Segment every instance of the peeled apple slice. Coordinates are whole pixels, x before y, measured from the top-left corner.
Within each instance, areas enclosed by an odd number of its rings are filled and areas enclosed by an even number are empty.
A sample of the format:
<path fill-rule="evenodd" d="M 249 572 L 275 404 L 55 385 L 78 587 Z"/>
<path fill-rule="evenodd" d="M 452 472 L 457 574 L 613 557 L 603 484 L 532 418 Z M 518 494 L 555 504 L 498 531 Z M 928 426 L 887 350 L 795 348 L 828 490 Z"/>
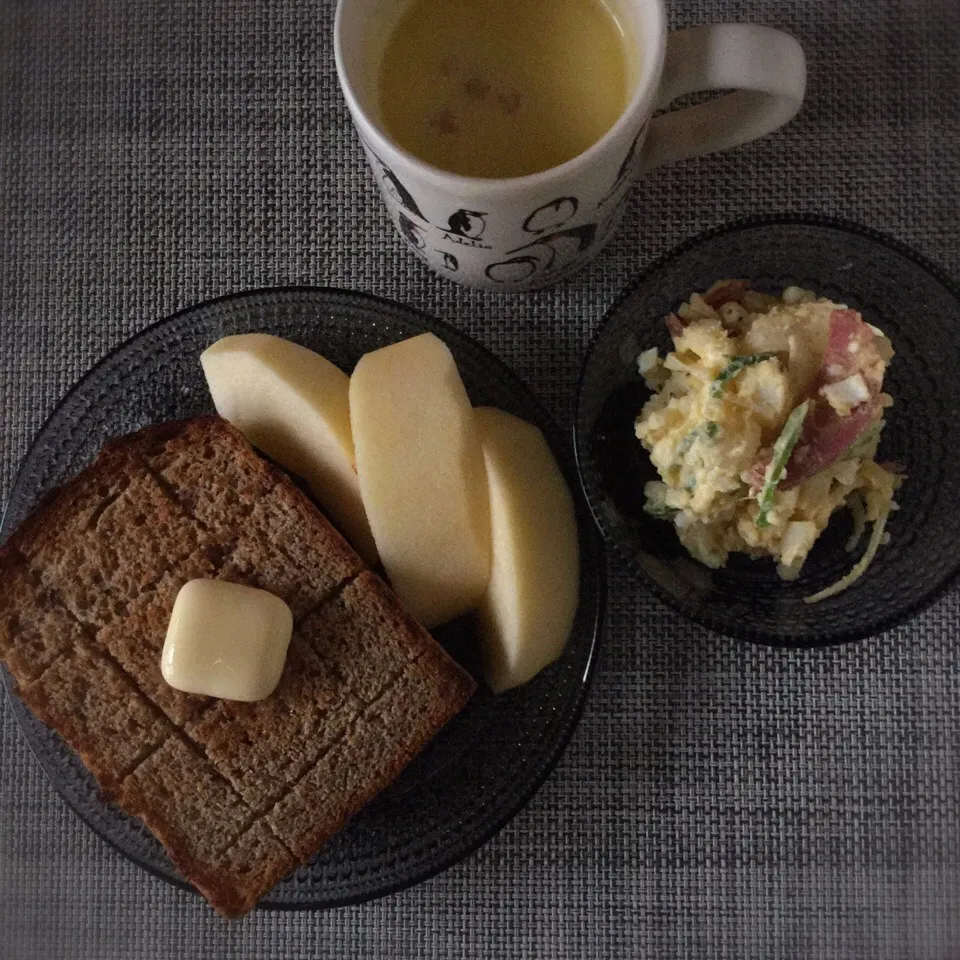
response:
<path fill-rule="evenodd" d="M 350 413 L 361 493 L 380 558 L 395 591 L 412 615 L 430 628 L 471 610 L 487 587 L 490 565 L 490 530 L 486 478 L 474 413 L 450 351 L 434 334 L 424 334 L 366 354 L 358 363 L 351 378 L 349 390 Z"/>
<path fill-rule="evenodd" d="M 253 333 L 225 337 L 204 350 L 200 359 L 217 412 L 237 428 L 254 445 L 293 473 L 304 478 L 315 496 L 365 560 L 376 564 L 377 553 L 360 494 L 349 415 L 349 376 L 320 355 L 300 345 L 272 335 Z"/>
<path fill-rule="evenodd" d="M 476 414 L 488 480 L 492 536 L 492 561 L 490 583 L 478 611 L 484 647 L 486 679 L 492 690 L 498 693 L 525 683 L 560 655 L 569 637 L 578 603 L 579 587 L 579 548 L 573 500 L 563 476 L 539 429 L 501 410 L 478 407 Z"/>

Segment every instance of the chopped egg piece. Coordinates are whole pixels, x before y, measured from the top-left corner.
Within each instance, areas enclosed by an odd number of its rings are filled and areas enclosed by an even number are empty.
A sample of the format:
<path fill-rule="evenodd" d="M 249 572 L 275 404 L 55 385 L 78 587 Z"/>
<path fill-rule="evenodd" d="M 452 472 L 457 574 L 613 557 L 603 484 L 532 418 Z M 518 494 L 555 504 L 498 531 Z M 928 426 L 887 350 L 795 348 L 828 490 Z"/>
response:
<path fill-rule="evenodd" d="M 856 406 L 871 399 L 871 393 L 862 375 L 857 373 L 837 382 L 826 385 L 821 389 L 821 393 L 838 413 L 845 416 Z"/>
<path fill-rule="evenodd" d="M 656 347 L 651 347 L 640 354 L 638 358 L 638 369 L 640 374 L 644 375 L 651 371 L 658 363 L 658 351 Z"/>

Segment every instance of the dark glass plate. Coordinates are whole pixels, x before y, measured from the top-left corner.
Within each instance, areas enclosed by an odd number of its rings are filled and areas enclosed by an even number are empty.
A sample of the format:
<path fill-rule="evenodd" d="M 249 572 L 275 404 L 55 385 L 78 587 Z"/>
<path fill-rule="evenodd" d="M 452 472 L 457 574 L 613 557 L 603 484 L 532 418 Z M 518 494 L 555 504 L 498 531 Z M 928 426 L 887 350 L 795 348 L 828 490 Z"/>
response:
<path fill-rule="evenodd" d="M 308 863 L 268 892 L 262 907 L 317 908 L 364 901 L 412 885 L 459 861 L 495 834 L 532 796 L 557 762 L 581 714 L 599 640 L 605 596 L 605 572 L 602 543 L 581 501 L 580 516 L 582 571 L 580 604 L 572 635 L 563 656 L 524 687 L 495 698 L 484 688 L 385 792 L 370 804 Z M 60 403 L 33 443 L 15 483 L 0 533 L 8 536 L 44 494 L 89 464 L 105 440 L 155 422 L 213 411 L 198 359 L 202 349 L 224 335 L 252 331 L 270 332 L 315 348 L 348 372 L 364 352 L 428 330 L 440 336 L 452 350 L 473 402 L 501 407 L 536 424 L 544 432 L 576 494 L 578 487 L 570 447 L 533 395 L 503 363 L 464 334 L 421 313 L 372 297 L 334 290 L 282 289 L 251 292 L 206 303 L 170 317 L 132 338 L 95 366 Z M 14 713 L 44 771 L 69 805 L 95 831 L 133 861 L 171 882 L 183 884 L 159 844 L 142 824 L 101 799 L 95 782 L 69 747 L 28 712 L 14 692 L 10 675 L 3 672 Z M 469 668 L 472 637 L 463 624 L 438 631 L 438 638 Z"/>
<path fill-rule="evenodd" d="M 760 218 L 713 231 L 680 247 L 653 266 L 610 309 L 589 349 L 582 371 L 575 428 L 576 451 L 584 490 L 602 534 L 624 560 L 633 565 L 658 596 L 695 621 L 728 636 L 780 646 L 817 646 L 865 638 L 908 619 L 943 589 L 960 568 L 960 297 L 955 286 L 931 265 L 895 241 L 849 224 L 819 219 Z M 897 353 L 888 370 L 884 388 L 894 397 L 878 456 L 905 464 L 908 478 L 896 498 L 901 507 L 888 524 L 891 543 L 881 548 L 869 571 L 846 592 L 810 606 L 802 599 L 841 578 L 857 559 L 843 549 L 852 525 L 845 511 L 834 516 L 794 583 L 780 581 L 772 561 L 733 557 L 724 569 L 713 571 L 689 557 L 670 524 L 643 513 L 643 485 L 657 475 L 632 426 L 648 394 L 635 366 L 638 353 L 645 347 L 670 348 L 663 318 L 690 295 L 723 278 L 749 278 L 756 289 L 774 293 L 793 283 L 854 307 L 889 336 Z"/>

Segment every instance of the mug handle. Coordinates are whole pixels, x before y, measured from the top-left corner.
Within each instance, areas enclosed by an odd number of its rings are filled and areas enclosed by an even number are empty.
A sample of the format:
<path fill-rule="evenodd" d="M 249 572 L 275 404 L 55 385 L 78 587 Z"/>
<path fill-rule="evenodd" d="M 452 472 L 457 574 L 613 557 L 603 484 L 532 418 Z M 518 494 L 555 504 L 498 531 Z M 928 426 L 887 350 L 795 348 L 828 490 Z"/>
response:
<path fill-rule="evenodd" d="M 792 119 L 799 109 L 804 96 L 806 76 L 805 58 L 800 44 L 792 36 L 774 29 L 752 24 L 715 24 L 688 28 L 669 35 L 657 106 L 661 110 L 682 95 L 709 90 L 735 90 L 708 102 L 663 114 L 652 119 L 640 167 L 645 171 L 673 161 L 728 149 L 772 132 Z"/>

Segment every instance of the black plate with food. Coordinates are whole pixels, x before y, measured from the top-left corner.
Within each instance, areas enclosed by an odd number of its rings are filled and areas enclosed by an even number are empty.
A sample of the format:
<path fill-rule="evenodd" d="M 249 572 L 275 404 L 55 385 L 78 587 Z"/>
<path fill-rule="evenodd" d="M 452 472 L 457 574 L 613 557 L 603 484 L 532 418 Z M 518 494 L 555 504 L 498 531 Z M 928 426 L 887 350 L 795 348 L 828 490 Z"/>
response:
<path fill-rule="evenodd" d="M 816 646 L 865 638 L 904 621 L 932 600 L 958 572 L 960 525 L 960 356 L 953 347 L 960 336 L 960 299 L 955 285 L 926 260 L 896 242 L 864 228 L 820 218 L 767 217 L 734 224 L 690 241 L 652 266 L 611 308 L 590 347 L 582 370 L 575 430 L 576 450 L 584 491 L 603 535 L 661 599 L 703 625 L 729 636 L 781 646 Z M 806 356 L 791 337 L 804 326 L 783 327 L 779 341 L 756 318 L 817 300 L 832 302 L 803 308 L 821 325 Z M 819 487 L 840 503 L 823 530 L 810 523 L 812 507 L 790 512 L 808 494 L 807 479 L 826 467 L 833 472 Z M 895 492 L 862 499 L 868 479 Z M 773 409 L 767 423 L 743 426 L 760 409 Z M 861 346 L 877 361 L 873 370 L 856 358 Z M 710 337 L 720 341 L 719 356 L 711 356 Z M 851 364 L 836 364 L 838 344 Z"/>
<path fill-rule="evenodd" d="M 363 901 L 409 886 L 461 860 L 493 835 L 527 802 L 555 766 L 581 714 L 595 660 L 605 598 L 605 572 L 602 546 L 585 506 L 577 499 L 581 593 L 572 632 L 561 656 L 527 683 L 496 696 L 482 682 L 464 710 L 454 717 L 387 789 L 366 806 L 310 860 L 271 889 L 260 905 L 281 908 L 316 908 Z M 2 530 L 5 540 L 49 493 L 87 466 L 107 441 L 151 425 L 214 412 L 200 362 L 200 352 L 224 336 L 249 332 L 269 333 L 315 349 L 348 373 L 366 352 L 430 331 L 451 349 L 472 403 L 494 405 L 535 424 L 541 430 L 576 496 L 576 468 L 562 436 L 530 391 L 493 355 L 459 331 L 424 314 L 372 297 L 330 289 L 295 288 L 257 291 L 223 298 L 185 310 L 137 334 L 97 364 L 60 403 L 39 433 L 22 465 L 6 509 Z M 23 705 L 9 673 L 3 670 L 12 708 L 42 768 L 69 805 L 94 831 L 139 865 L 174 883 L 184 882 L 158 842 L 144 824 L 103 799 L 95 780 L 72 749 Z M 475 632 L 470 622 L 462 619 L 435 631 L 439 641 L 469 669 L 478 672 Z M 194 420 L 191 426 L 144 434 L 162 447 L 194 429 L 202 435 L 210 421 Z M 88 523 L 94 527 L 110 514 L 110 497 Z M 183 754 L 187 740 L 179 729 L 168 740 Z M 107 652 L 105 662 L 119 683 L 126 682 Z M 150 722 L 168 723 L 156 710 Z M 276 839 L 265 834 L 263 842 L 276 847 Z M 146 750 L 137 763 L 151 763 Z M 247 497 L 246 511 L 258 505 Z M 299 494 L 283 494 L 291 504 Z M 256 862 L 240 866 L 255 871 Z"/>

